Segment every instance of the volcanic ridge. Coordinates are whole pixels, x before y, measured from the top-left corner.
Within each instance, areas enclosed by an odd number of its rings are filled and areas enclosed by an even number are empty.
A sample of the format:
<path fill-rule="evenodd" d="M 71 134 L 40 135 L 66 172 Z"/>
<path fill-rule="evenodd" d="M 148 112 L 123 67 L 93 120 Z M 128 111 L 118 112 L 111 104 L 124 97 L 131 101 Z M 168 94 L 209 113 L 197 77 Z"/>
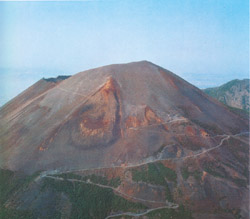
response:
<path fill-rule="evenodd" d="M 248 164 L 249 158 L 248 135 L 249 129 L 247 120 L 229 110 L 226 106 L 211 97 L 173 73 L 147 61 L 124 64 L 115 64 L 81 72 L 70 77 L 59 77 L 55 79 L 42 79 L 2 107 L 0 111 L 0 167 L 4 170 L 31 176 L 37 174 L 33 181 L 24 189 L 8 196 L 4 203 L 5 208 L 30 210 L 38 217 L 45 217 L 37 205 L 47 205 L 43 196 L 33 197 L 45 183 L 65 183 L 97 187 L 101 189 L 110 191 L 117 196 L 136 205 L 137 213 L 132 207 L 122 211 L 112 205 L 98 216 L 93 216 L 96 212 L 89 210 L 89 218 L 110 218 L 116 216 L 149 217 L 165 210 L 173 215 L 187 214 L 187 218 L 232 218 L 237 216 L 248 218 Z M 57 203 L 61 215 L 68 215 L 69 219 L 85 213 L 75 213 L 77 208 L 67 192 L 49 187 L 46 194 Z M 61 191 L 65 196 L 59 195 Z M 51 209 L 51 213 L 57 210 Z"/>

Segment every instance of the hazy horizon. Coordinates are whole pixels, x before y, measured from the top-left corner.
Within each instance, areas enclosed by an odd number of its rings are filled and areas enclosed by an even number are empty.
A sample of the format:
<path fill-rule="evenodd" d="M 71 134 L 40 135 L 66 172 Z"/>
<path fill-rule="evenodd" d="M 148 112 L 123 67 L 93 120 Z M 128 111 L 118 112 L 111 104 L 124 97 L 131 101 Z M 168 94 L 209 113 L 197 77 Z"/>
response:
<path fill-rule="evenodd" d="M 249 2 L 245 0 L 241 1 L 227 0 L 214 0 L 203 2 L 196 0 L 162 1 L 120 0 L 84 1 L 64 2 L 60 1 L 50 2 L 0 2 L 0 20 L 1 36 L 0 47 L 1 51 L 0 58 L 0 73 L 1 77 L 0 90 L 0 106 L 43 77 L 55 77 L 59 75 L 71 75 L 88 69 L 110 64 L 123 63 L 144 60 L 148 60 L 173 72 L 200 88 L 218 86 L 231 80 L 249 78 Z"/>

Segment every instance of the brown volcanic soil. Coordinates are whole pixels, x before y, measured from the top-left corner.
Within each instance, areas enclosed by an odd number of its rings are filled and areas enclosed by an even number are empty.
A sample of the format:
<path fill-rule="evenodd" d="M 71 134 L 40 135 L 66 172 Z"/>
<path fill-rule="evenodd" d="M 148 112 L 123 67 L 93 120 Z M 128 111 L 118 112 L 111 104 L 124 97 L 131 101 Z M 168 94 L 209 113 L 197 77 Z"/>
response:
<path fill-rule="evenodd" d="M 148 62 L 133 63 L 107 66 L 79 73 L 57 84 L 42 80 L 27 90 L 21 95 L 2 108 L 0 112 L 1 120 L 1 155 L 2 165 L 12 170 L 23 170 L 29 172 L 58 168 L 67 169 L 89 168 L 94 167 L 117 165 L 124 163 L 132 163 L 150 156 L 159 150 L 163 144 L 188 142 L 195 145 L 207 140 L 201 134 L 192 139 L 193 134 L 189 130 L 200 132 L 201 127 L 212 134 L 216 132 L 227 133 L 239 132 L 247 129 L 247 123 L 228 111 L 225 107 L 211 99 L 198 89 L 172 73 Z M 187 135 L 174 140 L 168 128 L 167 122 L 177 118 L 187 118 L 190 128 L 185 130 L 177 124 L 176 133 L 187 131 Z M 209 147 L 211 142 L 209 140 L 203 147 Z M 166 127 L 162 127 L 161 123 L 166 123 Z"/>
<path fill-rule="evenodd" d="M 148 62 L 139 62 L 106 66 L 81 72 L 65 80 L 55 82 L 51 81 L 41 80 L 0 109 L 0 166 L 7 169 L 29 173 L 41 170 L 58 170 L 62 172 L 66 171 L 108 167 L 133 167 L 137 169 L 137 165 L 163 160 L 164 165 L 174 170 L 178 176 L 176 184 L 166 181 L 169 185 L 174 202 L 186 204 L 201 215 L 204 208 L 213 213 L 218 209 L 242 209 L 242 215 L 246 216 L 248 212 L 248 191 L 246 187 L 248 183 L 248 140 L 244 137 L 232 135 L 248 131 L 248 122 L 231 112 L 220 103 L 209 97 L 200 90 L 167 70 Z M 124 191 L 142 197 L 147 196 L 141 191 L 146 191 L 149 197 L 156 200 L 163 200 L 165 196 L 163 191 L 143 184 L 137 184 L 123 176 Z M 183 172 L 187 167 L 188 177 L 183 177 Z M 113 175 L 124 176 L 124 171 L 118 172 Z M 107 172 L 112 175 L 113 168 Z"/>

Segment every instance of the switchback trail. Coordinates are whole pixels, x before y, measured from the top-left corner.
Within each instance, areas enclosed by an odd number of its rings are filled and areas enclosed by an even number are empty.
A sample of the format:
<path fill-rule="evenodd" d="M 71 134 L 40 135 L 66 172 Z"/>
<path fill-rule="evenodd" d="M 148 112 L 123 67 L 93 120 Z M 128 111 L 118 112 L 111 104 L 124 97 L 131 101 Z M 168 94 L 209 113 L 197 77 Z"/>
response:
<path fill-rule="evenodd" d="M 94 183 L 89 180 L 85 181 L 84 180 L 72 179 L 66 179 L 59 177 L 49 176 L 45 176 L 46 178 L 50 178 L 55 180 L 59 180 L 61 181 L 66 180 L 72 182 L 77 182 L 94 185 L 102 188 L 111 189 L 115 192 L 120 194 L 122 196 L 138 201 L 151 203 L 158 204 L 165 204 L 165 206 L 154 208 L 148 209 L 143 212 L 139 213 L 127 212 L 119 213 L 110 215 L 105 218 L 106 219 L 118 216 L 133 216 L 137 217 L 142 216 L 148 214 L 148 213 L 156 210 L 168 208 L 169 209 L 175 209 L 179 207 L 179 205 L 178 204 L 167 202 L 169 201 L 163 202 L 155 201 L 151 200 L 147 200 L 128 195 L 122 192 L 117 188 L 112 187 L 110 186 Z"/>
<path fill-rule="evenodd" d="M 224 138 L 222 138 L 219 144 L 211 148 L 206 149 L 200 152 L 189 155 L 183 157 L 175 158 L 157 159 L 150 161 L 143 161 L 143 159 L 140 163 L 140 161 L 136 164 L 128 164 L 125 166 L 117 165 L 116 167 L 115 165 L 107 167 L 88 168 L 82 169 L 61 170 L 53 170 L 45 171 L 41 173 L 40 178 L 44 177 L 48 175 L 60 174 L 64 173 L 75 172 L 86 171 L 95 170 L 119 168 L 132 168 L 142 166 L 150 163 L 154 163 L 159 161 L 174 160 L 183 160 L 194 157 L 195 158 L 203 154 L 208 153 L 213 150 L 217 149 L 223 145 L 224 141 L 228 140 L 231 137 L 236 137 L 242 135 L 248 134 L 248 132 L 243 132 L 233 135 L 219 135 L 217 136 L 224 136 Z"/>
<path fill-rule="evenodd" d="M 55 174 L 65 173 L 70 172 L 75 172 L 87 170 L 94 170 L 110 168 L 128 168 L 141 166 L 149 163 L 153 163 L 159 161 L 170 160 L 182 160 L 194 157 L 195 158 L 203 154 L 208 153 L 213 150 L 217 149 L 222 146 L 224 142 L 230 139 L 230 137 L 237 137 L 241 135 L 250 134 L 247 132 L 243 132 L 233 135 L 219 135 L 224 138 L 221 139 L 219 144 L 213 147 L 192 155 L 184 156 L 185 157 L 176 158 L 160 159 L 152 161 L 144 162 L 138 164 L 134 164 L 128 165 L 125 167 L 118 166 L 106 167 L 102 167 L 90 169 L 86 169 L 62 171 L 56 171 L 58 170 L 44 172 L 38 177 L 40 178 L 44 177 L 51 178 L 55 180 L 65 180 L 64 178 L 52 176 Z M 147 200 L 131 196 L 122 192 L 117 188 L 105 185 L 94 183 L 89 180 L 85 181 L 84 180 L 72 179 L 65 179 L 68 181 L 75 182 L 79 182 L 93 185 L 98 186 L 102 188 L 111 189 L 116 193 L 120 194 L 123 198 L 124 197 L 137 201 L 152 203 L 159 204 L 165 204 L 165 206 L 154 208 L 148 209 L 143 212 L 138 213 L 128 212 L 119 213 L 110 215 L 105 218 L 106 219 L 119 216 L 132 216 L 137 217 L 145 215 L 153 211 L 166 208 L 170 208 L 175 209 L 179 207 L 179 205 L 178 204 L 167 202 L 169 201 L 163 202 L 155 201 L 151 200 Z"/>
<path fill-rule="evenodd" d="M 94 183 L 89 180 L 86 181 L 82 180 L 74 179 L 66 179 L 59 177 L 50 176 L 46 176 L 44 177 L 49 178 L 62 181 L 65 180 L 72 182 L 78 182 L 88 184 L 94 185 L 102 188 L 111 189 L 115 192 L 121 194 L 119 195 L 124 196 L 128 198 L 133 199 L 137 201 L 152 203 L 159 204 L 169 204 L 170 208 L 173 208 L 170 206 L 176 205 L 172 203 L 170 203 L 165 201 L 165 202 L 149 200 L 138 198 L 134 197 L 122 192 L 118 189 L 107 185 L 97 184 L 99 183 Z"/>
<path fill-rule="evenodd" d="M 162 209 L 169 208 L 165 206 L 166 207 L 162 207 L 147 209 L 146 211 L 139 213 L 126 212 L 122 213 L 113 214 L 106 217 L 105 219 L 111 218 L 119 216 L 130 216 L 137 217 L 145 215 L 153 211 Z M 178 207 L 176 207 L 174 208 L 173 206 L 174 209 Z"/>

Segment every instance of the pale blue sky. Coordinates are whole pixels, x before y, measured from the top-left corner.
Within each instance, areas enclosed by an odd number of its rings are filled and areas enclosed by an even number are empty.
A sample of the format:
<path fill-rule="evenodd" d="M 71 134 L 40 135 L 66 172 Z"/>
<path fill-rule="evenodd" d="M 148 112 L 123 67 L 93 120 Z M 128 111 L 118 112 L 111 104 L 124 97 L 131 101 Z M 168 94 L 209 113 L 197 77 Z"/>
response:
<path fill-rule="evenodd" d="M 61 74 L 73 74 L 87 69 L 109 64 L 145 60 L 150 61 L 172 71 L 200 88 L 216 86 L 235 78 L 247 78 L 249 66 L 249 21 L 248 0 L 155 0 L 112 0 L 90 1 L 58 2 L 0 2 L 0 74 L 1 78 L 0 87 L 0 105 L 16 95 L 42 77 L 52 77 Z"/>

